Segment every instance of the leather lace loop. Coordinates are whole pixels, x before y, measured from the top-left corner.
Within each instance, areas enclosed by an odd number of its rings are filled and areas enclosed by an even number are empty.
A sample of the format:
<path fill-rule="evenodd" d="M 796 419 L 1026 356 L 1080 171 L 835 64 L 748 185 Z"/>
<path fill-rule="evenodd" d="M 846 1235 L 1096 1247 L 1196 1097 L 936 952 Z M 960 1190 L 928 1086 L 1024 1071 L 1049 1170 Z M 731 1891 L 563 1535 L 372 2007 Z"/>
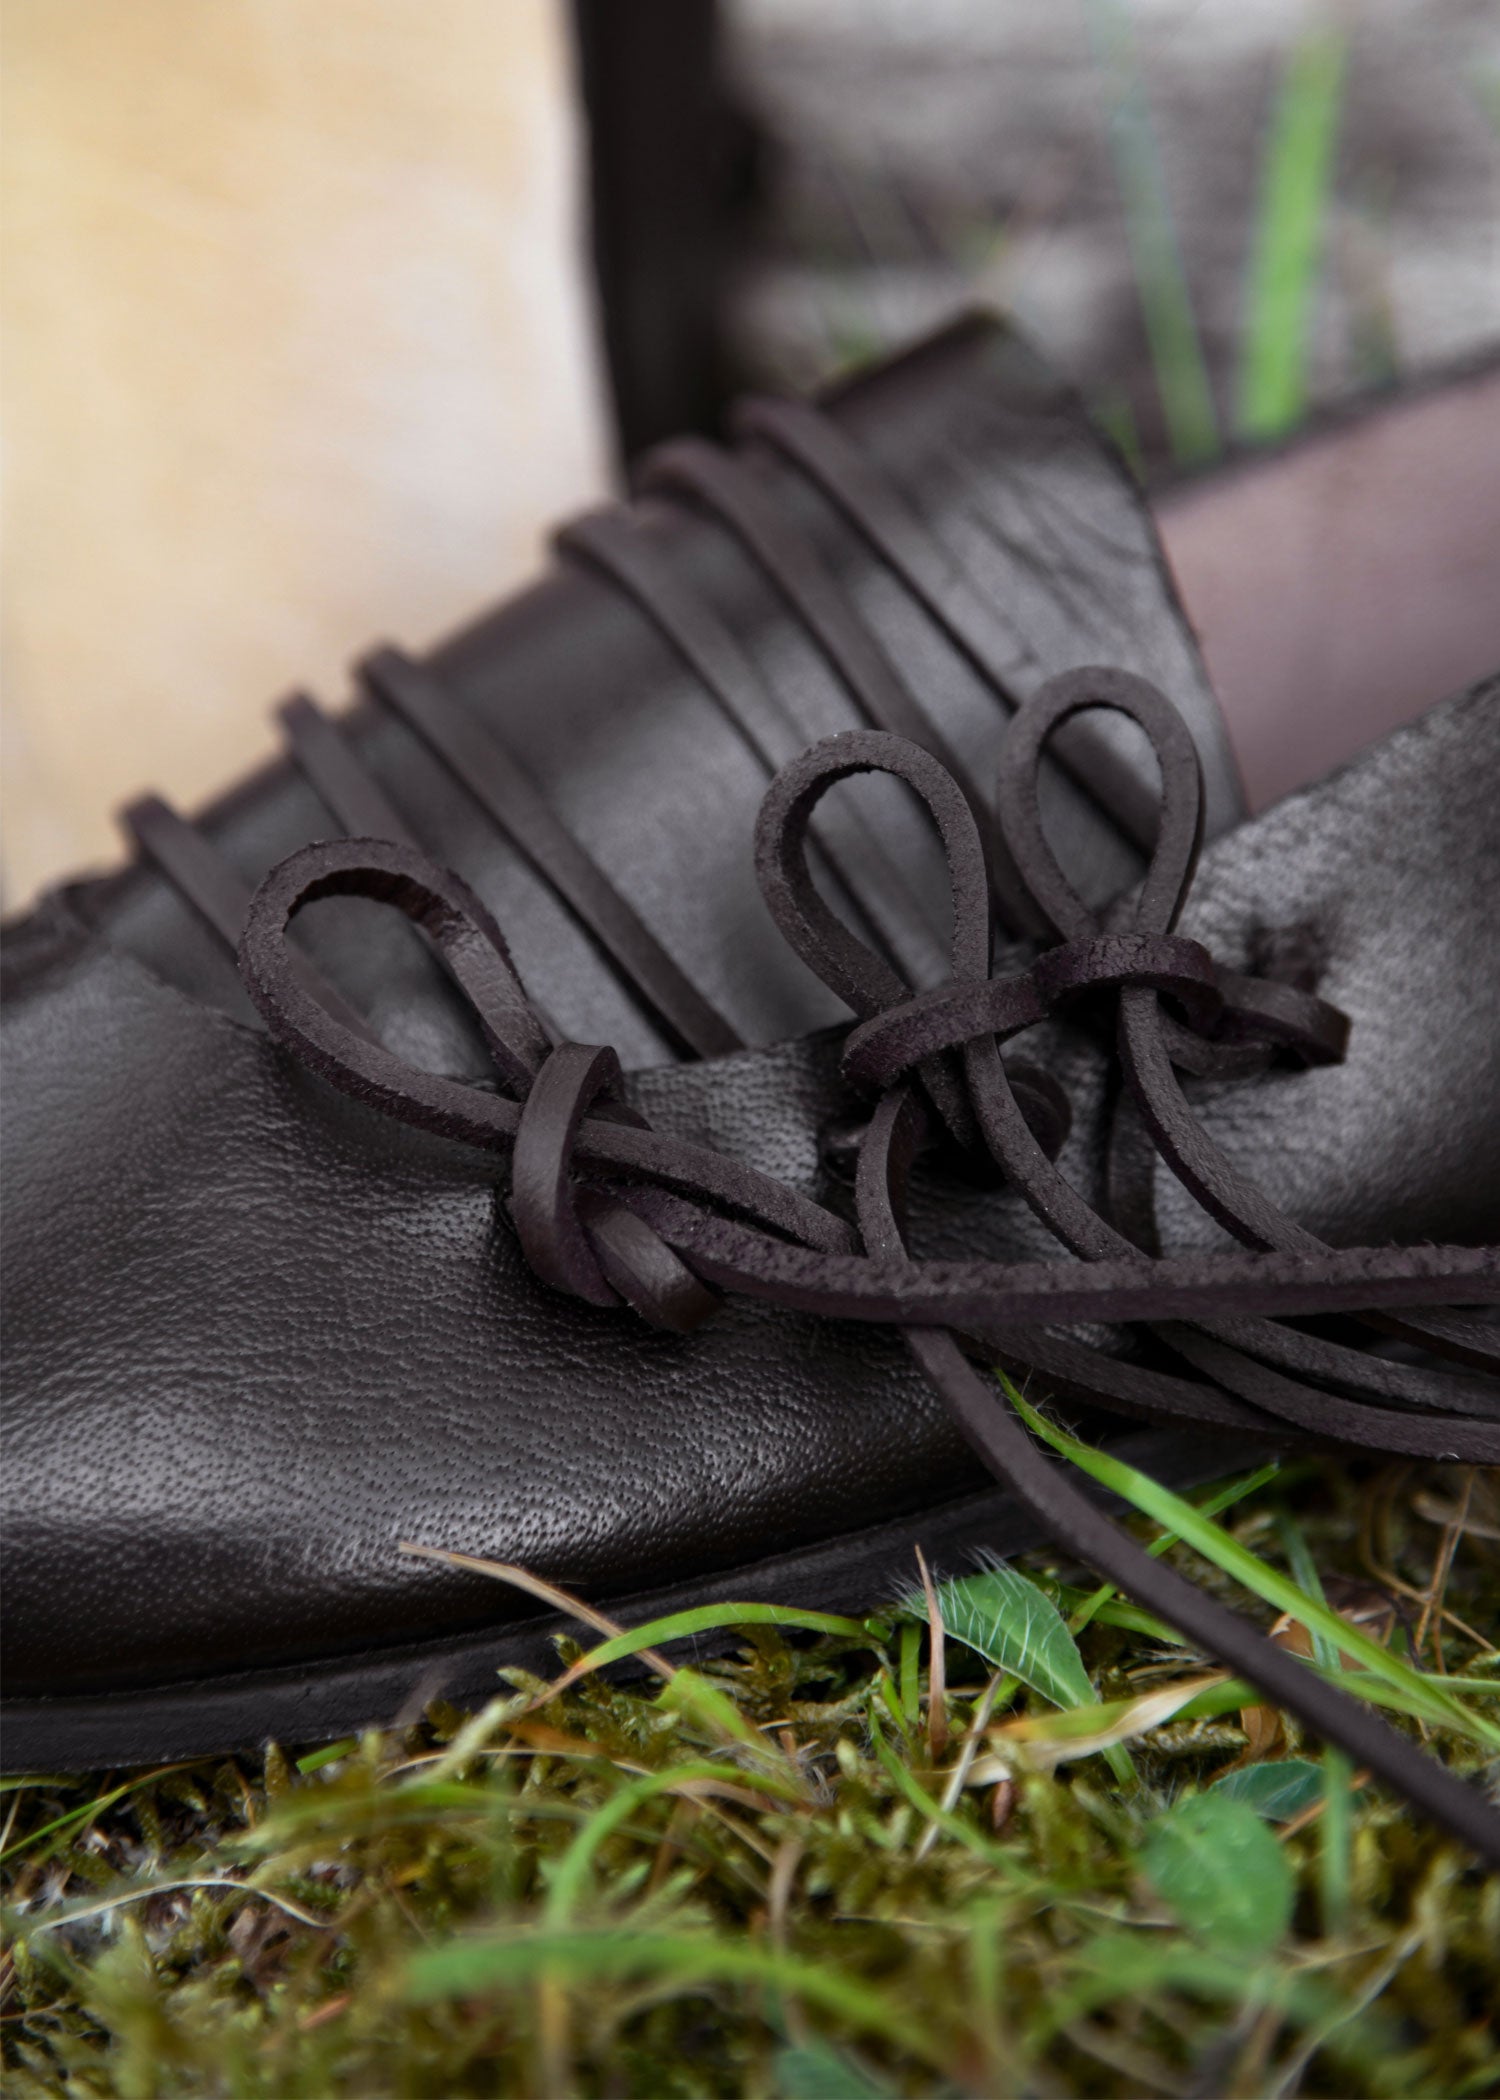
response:
<path fill-rule="evenodd" d="M 1161 775 L 1157 833 L 1132 917 L 1137 932 L 1168 935 L 1173 930 L 1190 886 L 1202 840 L 1202 779 L 1197 750 L 1180 715 L 1156 688 L 1138 675 L 1115 669 L 1087 666 L 1050 679 L 1013 718 L 1004 743 L 995 803 L 1001 831 L 1024 874 L 1032 897 L 1060 936 L 1074 940 L 1098 933 L 1100 924 L 1061 870 L 1043 828 L 1039 790 L 1040 763 L 1047 743 L 1075 716 L 1098 707 L 1133 720 L 1152 746 Z"/>

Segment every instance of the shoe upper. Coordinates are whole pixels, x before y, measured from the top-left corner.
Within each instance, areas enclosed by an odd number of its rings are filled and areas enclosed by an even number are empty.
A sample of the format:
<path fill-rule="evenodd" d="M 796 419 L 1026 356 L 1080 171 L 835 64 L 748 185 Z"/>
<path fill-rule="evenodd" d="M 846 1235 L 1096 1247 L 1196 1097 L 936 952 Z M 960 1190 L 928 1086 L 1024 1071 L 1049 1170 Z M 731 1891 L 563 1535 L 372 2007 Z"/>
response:
<path fill-rule="evenodd" d="M 732 517 L 718 488 L 668 447 L 628 508 L 566 528 L 547 573 L 434 652 L 427 665 L 470 717 L 503 736 L 505 750 L 707 999 L 747 1043 L 775 1042 L 839 1020 L 842 1009 L 788 952 L 757 891 L 749 848 L 755 813 L 774 767 L 822 736 L 862 725 L 864 690 L 883 684 L 908 698 L 987 801 L 1008 704 L 1081 661 L 1120 664 L 1167 690 L 1190 726 L 1203 765 L 1209 835 L 1240 819 L 1244 806 L 1218 711 L 1135 485 L 1092 433 L 1071 393 L 1006 329 L 976 317 L 859 379 L 826 403 L 826 432 L 883 492 L 887 543 L 876 547 L 802 461 L 753 433 L 721 462 L 737 470 Z M 424 848 L 467 880 L 505 928 L 521 972 L 566 1035 L 614 1044 L 628 1069 L 682 1054 L 545 879 L 382 696 L 364 693 L 346 719 L 346 736 Z M 483 1076 L 489 1064 L 413 942 L 358 907 L 329 906 L 307 935 L 319 963 L 377 1028 L 443 1067 Z M 147 861 L 139 861 L 86 903 L 100 931 L 171 983 L 253 1022 L 231 954 Z M 1116 740 L 1114 775 L 1102 801 L 1051 770 L 1049 814 L 1083 894 L 1102 902 L 1138 874 L 1155 790 L 1145 746 Z M 331 814 L 294 765 L 273 765 L 239 784 L 197 819 L 197 828 L 248 885 L 305 840 L 330 833 Z M 893 935 L 914 972 L 937 967 L 946 908 L 941 871 L 906 800 L 869 788 L 869 819 L 849 849 L 862 899 L 875 893 L 877 874 L 916 894 Z M 790 573 L 775 574 L 739 518 L 750 504 L 790 549 Z M 820 636 L 788 591 L 818 586 L 811 611 L 843 618 Z M 893 566 L 889 539 L 904 529 L 915 579 Z M 913 583 L 945 598 L 938 618 Z M 1137 839 L 1122 819 L 1132 798 Z"/>
<path fill-rule="evenodd" d="M 972 1484 L 975 1465 L 896 1336 L 736 1299 L 687 1337 L 558 1295 L 531 1275 L 508 1220 L 503 1164 L 344 1098 L 269 1041 L 202 916 L 149 864 L 46 900 L 7 941 L 8 1680 L 16 1690 L 102 1689 L 352 1653 L 501 1619 L 521 1603 L 474 1576 L 397 1556 L 403 1537 L 522 1563 L 572 1588 L 642 1589 L 925 1507 Z M 1243 825 L 1214 708 L 1138 502 L 1013 339 L 970 328 L 863 382 L 831 405 L 830 425 L 943 554 L 917 585 L 956 590 L 967 647 L 820 488 L 763 438 L 744 456 L 758 508 L 727 517 L 701 455 L 669 457 L 627 526 L 675 606 L 711 607 L 713 625 L 670 624 L 622 587 L 609 536 L 577 535 L 554 575 L 438 652 L 431 668 L 471 718 L 503 728 L 506 749 L 745 1046 L 688 1059 L 530 862 L 376 694 L 359 703 L 346 732 L 430 854 L 459 868 L 501 925 L 527 989 L 567 1037 L 619 1048 L 628 1100 L 653 1125 L 750 1163 L 804 1193 L 838 1201 L 830 1136 L 858 1109 L 839 1073 L 840 1007 L 785 949 L 753 883 L 749 844 L 768 769 L 701 673 L 745 665 L 807 740 L 855 722 L 828 597 L 793 600 L 733 521 L 778 514 L 820 592 L 829 584 L 963 766 L 987 780 L 1006 716 L 995 692 L 1101 659 L 1143 670 L 1179 704 L 1200 749 L 1212 834 L 1183 926 L 1230 969 L 1293 977 L 1352 1020 L 1342 1064 L 1194 1082 L 1194 1106 L 1219 1148 L 1293 1217 L 1334 1242 L 1492 1239 L 1500 1222 L 1500 991 L 1490 933 L 1500 850 L 1490 802 L 1500 745 L 1495 685 L 1442 708 L 1335 777 Z M 395 914 L 343 898 L 308 915 L 308 952 L 328 982 L 411 1064 L 493 1085 L 486 1048 L 453 990 Z M 1056 1248 L 1014 1191 L 969 1185 L 936 1159 L 916 1179 L 912 1242 L 936 1258 L 1039 1258 Z M 917 898 L 894 941 L 915 981 L 941 963 L 942 873 L 903 802 L 876 795 L 837 848 L 833 887 L 882 857 Z M 198 829 L 243 884 L 331 824 L 305 777 L 281 765 L 225 797 Z M 1151 762 L 1119 741 L 1120 807 L 1054 774 L 1045 795 L 1057 854 L 1093 902 L 1130 889 L 1142 862 L 1121 814 Z M 1066 1091 L 1074 1118 L 1060 1164 L 1091 1200 L 1101 1200 L 1117 1103 L 1107 1048 L 1091 1026 L 1045 1022 L 1026 1048 Z M 1167 1246 L 1217 1245 L 1218 1233 L 1164 1176 L 1155 1205 Z M 976 670 L 971 602 L 993 611 L 991 676 Z"/>

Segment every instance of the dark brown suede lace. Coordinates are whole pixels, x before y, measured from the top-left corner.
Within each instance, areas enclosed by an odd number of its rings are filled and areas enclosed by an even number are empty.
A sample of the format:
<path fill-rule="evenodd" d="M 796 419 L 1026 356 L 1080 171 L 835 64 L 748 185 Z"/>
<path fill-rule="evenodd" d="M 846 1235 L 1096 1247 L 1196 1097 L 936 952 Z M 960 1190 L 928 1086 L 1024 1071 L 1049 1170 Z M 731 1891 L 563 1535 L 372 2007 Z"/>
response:
<path fill-rule="evenodd" d="M 1500 1352 L 1476 1307 L 1500 1299 L 1500 1253 L 1467 1246 L 1331 1248 L 1281 1212 L 1217 1150 L 1183 1094 L 1178 1071 L 1255 1069 L 1276 1053 L 1311 1064 L 1343 1055 L 1344 1017 L 1309 993 L 1232 974 L 1175 929 L 1199 853 L 1201 784 L 1196 748 L 1175 709 L 1147 682 L 1120 671 L 1081 670 L 1051 681 L 1018 711 L 1005 738 L 997 807 L 1004 858 L 1053 937 L 1025 967 L 994 975 L 990 865 L 970 801 L 938 758 L 888 731 L 856 730 L 821 742 L 778 773 L 760 811 L 755 860 L 766 901 L 792 948 L 855 1013 L 842 1070 L 874 1108 L 858 1142 L 853 1227 L 834 1211 L 734 1158 L 650 1128 L 625 1101 L 613 1051 L 556 1040 L 515 974 L 502 932 L 466 885 L 407 844 L 363 838 L 307 846 L 279 865 L 255 893 L 240 943 L 241 973 L 274 1038 L 348 1095 L 412 1125 L 511 1156 L 511 1214 L 529 1264 L 546 1283 L 601 1307 L 626 1303 L 658 1326 L 687 1331 L 711 1315 L 724 1289 L 806 1312 L 896 1326 L 972 1446 L 1060 1544 L 1385 1780 L 1493 1863 L 1500 1864 L 1500 1817 L 1476 1788 L 1455 1778 L 1346 1694 L 1141 1548 L 1042 1451 L 977 1358 L 1034 1375 L 1041 1388 L 1151 1419 L 1430 1458 L 1500 1462 Z M 925 803 L 946 853 L 954 905 L 947 981 L 918 994 L 823 901 L 808 868 L 808 827 L 817 803 L 835 783 L 865 771 L 894 774 Z M 331 1008 L 287 941 L 289 922 L 309 903 L 336 894 L 388 902 L 424 931 L 478 1017 L 503 1093 L 414 1069 Z M 1157 1155 L 1244 1251 L 1180 1256 L 1156 1249 L 1147 1178 L 1131 1191 L 1132 1234 L 1084 1199 L 1054 1164 L 1068 1109 L 1052 1080 L 1006 1066 L 1000 1046 L 1080 999 L 1115 1002 L 1115 1049 L 1138 1121 Z M 1075 715 L 1100 706 L 1126 713 L 1150 738 L 1162 777 L 1156 845 L 1128 923 L 1103 926 L 1070 887 L 1043 832 L 1036 789 L 1044 747 Z M 907 1249 L 903 1199 L 916 1154 L 934 1142 L 981 1159 L 1016 1189 L 1070 1256 L 1051 1263 L 931 1262 Z M 1288 1317 L 1339 1314 L 1401 1340 L 1402 1361 L 1285 1324 Z M 1065 1331 L 1077 1321 L 1130 1322 L 1153 1346 L 1117 1357 Z"/>

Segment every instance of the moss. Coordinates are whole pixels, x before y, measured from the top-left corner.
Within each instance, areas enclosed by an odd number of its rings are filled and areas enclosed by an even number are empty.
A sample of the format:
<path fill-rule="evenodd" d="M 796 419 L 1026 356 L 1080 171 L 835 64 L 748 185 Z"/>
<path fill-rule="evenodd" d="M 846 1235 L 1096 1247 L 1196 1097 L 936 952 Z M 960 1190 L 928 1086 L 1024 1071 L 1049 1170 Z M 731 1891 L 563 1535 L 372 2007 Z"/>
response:
<path fill-rule="evenodd" d="M 559 1695 L 519 1678 L 479 1734 L 455 1711 L 434 1708 L 419 1727 L 297 1760 L 282 1751 L 161 1772 L 29 1781 L 11 1792 L 7 1848 L 11 1955 L 3 2032 L 9 2093 L 122 2096 L 532 2095 L 1179 2094 L 1472 2095 L 1496 2090 L 1495 1978 L 1500 1965 L 1500 1883 L 1366 1786 L 1353 1793 L 1349 1841 L 1331 1885 L 1323 1818 L 1266 1827 L 1294 1872 L 1293 1923 L 1269 1953 L 1249 1959 L 1182 1925 L 1150 1882 L 1142 1848 L 1171 1802 L 1252 1753 L 1237 1715 L 1171 1721 L 1130 1741 L 1135 1776 L 1122 1783 L 1098 1755 L 995 1779 L 993 1747 L 932 1840 L 923 1803 L 939 1795 L 990 1672 L 976 1654 L 947 1643 L 949 1745 L 933 1767 L 926 1669 L 893 1607 L 866 1641 L 759 1625 L 698 1674 L 733 1704 L 588 1675 Z M 1369 1593 L 1374 1565 L 1414 1634 L 1462 1482 L 1437 1470 L 1366 1475 L 1311 1468 L 1237 1508 L 1232 1529 L 1267 1552 L 1290 1508 L 1331 1597 Z M 1493 1628 L 1500 1586 L 1488 1541 L 1495 1499 L 1478 1483 L 1447 1580 L 1442 1663 L 1473 1678 L 1489 1666 L 1459 1625 Z M 1079 1637 L 1085 1664 L 1106 1700 L 1203 1673 L 1202 1660 L 1096 1617 Z M 1261 1717 L 1253 1755 L 1317 1754 Z M 1429 1750 L 1474 1773 L 1474 1744 L 1432 1732 Z M 1042 1702 L 1018 1690 L 995 1718 L 1008 1723 Z M 1036 1557 L 1023 1564 L 1044 1586 L 1060 1572 Z"/>

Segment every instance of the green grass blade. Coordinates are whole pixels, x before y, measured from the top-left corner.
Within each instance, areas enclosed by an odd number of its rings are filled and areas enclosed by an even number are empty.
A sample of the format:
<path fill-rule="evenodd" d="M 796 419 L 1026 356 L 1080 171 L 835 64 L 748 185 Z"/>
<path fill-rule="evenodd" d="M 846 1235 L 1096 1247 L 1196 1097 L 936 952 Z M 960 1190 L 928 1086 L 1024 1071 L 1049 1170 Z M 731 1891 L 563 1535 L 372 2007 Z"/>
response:
<path fill-rule="evenodd" d="M 84 1825 L 105 1812 L 115 1803 L 137 1789 L 148 1786 L 166 1774 L 182 1768 L 174 1764 L 142 1772 L 82 1805 L 53 1819 L 25 1837 L 10 1844 L 0 1855 L 0 1862 L 6 1862 L 31 1849 L 50 1837 L 56 1839 L 73 1828 Z M 39 1783 L 21 1776 L 15 1784 L 22 1786 Z"/>
<path fill-rule="evenodd" d="M 1347 41 L 1343 31 L 1325 27 L 1301 40 L 1290 56 L 1269 128 L 1248 285 L 1246 324 L 1238 391 L 1238 430 L 1250 439 L 1270 439 L 1294 427 L 1305 416 L 1308 394 L 1308 364 L 1323 231 L 1328 209 L 1343 94 Z"/>
<path fill-rule="evenodd" d="M 919 1671 L 921 1628 L 916 1622 L 908 1621 L 900 1627 L 900 1702 L 905 1725 L 912 1729 L 918 1725 L 920 1717 L 920 1682 Z"/>
<path fill-rule="evenodd" d="M 1273 1461 L 1251 1473 L 1226 1482 L 1197 1506 L 1203 1516 L 1215 1516 L 1267 1483 L 1280 1472 L 1280 1461 Z M 1105 1583 L 1084 1600 L 1068 1621 L 1074 1634 L 1082 1630 L 1115 1595 L 1115 1585 Z M 1144 1549 L 1153 1557 L 1159 1557 L 1179 1541 L 1176 1533 L 1164 1531 Z"/>
<path fill-rule="evenodd" d="M 1141 1634 L 1170 1646 L 1180 1646 L 1179 1635 L 1156 1616 L 1119 1598 L 1113 1585 L 1104 1585 L 1098 1590 L 1090 1591 L 1043 1577 L 1042 1581 L 1049 1596 L 1067 1613 L 1070 1630 L 1079 1631 L 1094 1621 Z"/>
<path fill-rule="evenodd" d="M 1326 1599 L 1316 1565 L 1301 1530 L 1288 1510 L 1278 1512 L 1277 1531 L 1286 1551 L 1292 1575 L 1304 1593 L 1321 1605 L 1326 1605 Z M 1319 1631 L 1312 1634 L 1313 1654 L 1321 1669 L 1328 1673 L 1337 1673 L 1341 1667 L 1339 1647 L 1326 1633 Z"/>
<path fill-rule="evenodd" d="M 635 1654 L 642 1649 L 699 1634 L 752 1625 L 786 1627 L 837 1635 L 873 1644 L 874 1637 L 865 1623 L 837 1615 L 757 1602 L 714 1604 L 669 1614 L 640 1627 L 628 1629 L 591 1650 L 568 1670 L 568 1677 L 598 1669 Z"/>
<path fill-rule="evenodd" d="M 1088 15 L 1108 101 L 1110 133 L 1136 284 L 1173 456 L 1183 465 L 1213 459 L 1221 449 L 1217 416 L 1205 358 L 1182 263 L 1153 126 L 1132 41 L 1128 11 L 1119 0 L 1090 0 Z"/>
<path fill-rule="evenodd" d="M 1315 1661 L 1307 1666 L 1317 1670 L 1340 1688 L 1371 1703 L 1423 1722 L 1434 1723 L 1433 1696 L 1450 1697 L 1477 1689 L 1471 1680 L 1414 1672 L 1420 1690 L 1415 1693 L 1368 1670 L 1343 1667 L 1334 1672 L 1323 1672 Z M 1479 1742 L 1494 1756 L 1495 1750 L 1488 1733 L 1478 1733 L 1477 1717 L 1470 1714 L 1468 1727 L 1463 1731 L 1469 1739 Z M 1439 1726 L 1457 1726 L 1445 1715 Z"/>
<path fill-rule="evenodd" d="M 359 1739 L 355 1737 L 345 1737 L 296 1759 L 296 1771 L 303 1776 L 309 1776 L 357 1750 Z"/>
<path fill-rule="evenodd" d="M 754 1727 L 731 1697 L 723 1689 L 693 1669 L 683 1667 L 664 1685 L 656 1703 L 662 1710 L 694 1718 L 724 1740 L 739 1745 L 742 1752 L 748 1753 L 758 1764 L 789 1770 L 787 1757 L 779 1745 Z"/>
<path fill-rule="evenodd" d="M 1256 1703 L 1261 1697 L 1258 1691 L 1244 1680 L 1229 1677 L 1221 1684 L 1208 1687 L 1178 1709 L 1175 1718 L 1180 1722 L 1201 1719 L 1217 1719 Z"/>
<path fill-rule="evenodd" d="M 1016 1866 L 1001 1846 L 985 1836 L 954 1811 L 947 1809 L 924 1789 L 913 1773 L 896 1756 L 885 1739 L 872 1708 L 871 1717 L 872 1748 L 897 1791 L 918 1811 L 925 1822 L 936 1823 L 943 1832 L 971 1851 L 986 1864 L 1035 1895 L 1041 1886 L 1026 1871 Z"/>
<path fill-rule="evenodd" d="M 696 1760 L 644 1775 L 622 1788 L 599 1808 L 579 1830 L 551 1874 L 543 1918 L 546 1928 L 561 1931 L 569 1922 L 586 1885 L 594 1859 L 603 1843 L 630 1820 L 639 1806 L 661 1794 L 677 1791 L 696 1782 L 728 1782 L 742 1776 L 723 1763 Z"/>
<path fill-rule="evenodd" d="M 1500 1748 L 1500 1729 L 1474 1713 L 1439 1680 L 1426 1677 L 1322 1603 L 1308 1595 L 1279 1570 L 1258 1558 L 1192 1505 L 1145 1474 L 1067 1434 L 1037 1412 L 1002 1375 L 1001 1383 L 1022 1417 L 1037 1435 L 1137 1510 L 1178 1533 L 1187 1544 L 1264 1601 L 1297 1620 L 1313 1635 L 1323 1634 L 1342 1653 L 1406 1697 L 1409 1711 L 1495 1750 Z M 1355 1690 L 1358 1683 L 1341 1670 L 1338 1680 Z"/>
<path fill-rule="evenodd" d="M 1338 2015 L 1346 2000 L 1317 1976 L 1158 1936 L 1101 1933 L 1078 1957 L 1071 1977 L 1044 1996 L 1029 2037 L 1034 2047 L 1044 2046 L 1078 2020 L 1111 2005 L 1168 1990 L 1227 2007 L 1277 2008 L 1303 2028 Z"/>
<path fill-rule="evenodd" d="M 557 1931 L 543 1928 L 459 1941 L 418 1954 L 408 1970 L 408 1995 L 419 2004 L 474 1996 L 507 1987 L 524 1990 L 548 1975 L 579 1985 L 631 1981 L 674 1986 L 683 1992 L 739 1982 L 785 1992 L 848 2022 L 854 2029 L 879 2036 L 933 2066 L 943 2068 L 947 2057 L 903 2008 L 883 1992 L 847 1977 L 831 1964 L 816 1964 L 756 1942 L 688 1932 L 614 1929 Z"/>
<path fill-rule="evenodd" d="M 1338 1940 L 1348 1935 L 1352 1912 L 1352 1765 L 1346 1754 L 1329 1745 L 1322 1754 L 1323 1812 L 1321 1820 L 1319 1869 L 1321 1910 L 1324 1934 Z"/>

